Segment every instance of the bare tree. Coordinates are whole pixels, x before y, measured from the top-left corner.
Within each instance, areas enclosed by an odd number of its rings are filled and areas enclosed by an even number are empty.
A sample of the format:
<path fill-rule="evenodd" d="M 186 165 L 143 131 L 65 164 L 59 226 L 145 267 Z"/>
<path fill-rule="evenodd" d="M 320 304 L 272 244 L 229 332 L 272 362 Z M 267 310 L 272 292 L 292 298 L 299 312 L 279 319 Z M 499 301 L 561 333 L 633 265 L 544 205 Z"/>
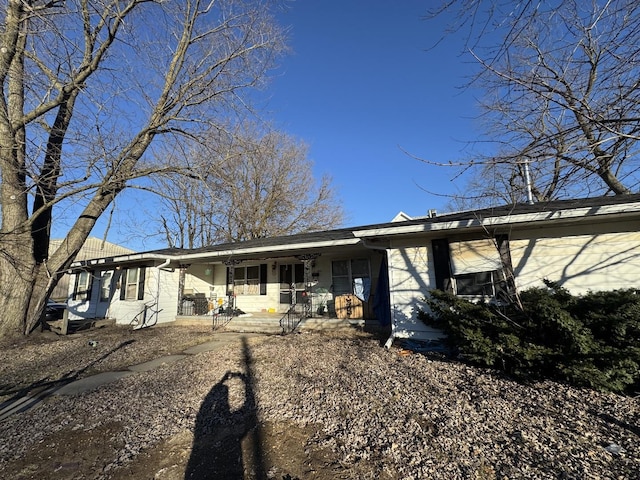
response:
<path fill-rule="evenodd" d="M 482 103 L 484 132 L 494 147 L 489 154 L 476 156 L 472 161 L 459 164 L 463 168 L 473 165 L 481 180 L 472 191 L 480 197 L 523 199 L 529 192 L 534 199 L 542 200 L 588 194 L 625 194 L 638 189 L 640 121 L 640 4 L 631 0 L 582 2 L 577 0 L 562 2 L 511 2 L 468 0 L 454 0 L 444 3 L 436 15 L 447 9 L 456 9 L 460 23 L 454 26 L 454 31 L 467 33 L 466 51 L 479 63 L 480 72 L 471 82 L 486 92 Z"/>
<path fill-rule="evenodd" d="M 161 198 L 150 218 L 154 235 L 163 237 L 169 247 L 186 248 L 194 248 L 215 243 L 214 230 L 210 213 L 216 205 L 216 185 L 210 181 L 217 163 L 224 161 L 224 154 L 220 151 L 221 139 L 226 137 L 222 131 L 214 128 L 202 143 L 194 142 L 178 154 L 188 158 L 190 166 L 190 175 L 182 175 L 169 172 L 153 177 L 151 190 Z M 175 153 L 163 152 L 164 161 L 169 163 L 174 162 Z"/>
<path fill-rule="evenodd" d="M 240 241 L 256 238 L 291 234 L 337 227 L 343 222 L 344 212 L 333 191 L 330 177 L 316 178 L 313 173 L 313 164 L 307 157 L 307 146 L 281 132 L 270 129 L 266 131 L 245 124 L 232 133 L 215 132 L 208 143 L 193 153 L 192 161 L 199 164 L 200 175 L 196 178 L 185 179 L 180 183 L 160 179 L 157 189 L 163 192 L 165 205 L 162 228 L 170 245 L 196 247 L 214 243 Z"/>
<path fill-rule="evenodd" d="M 269 3 L 238 0 L 164 2 L 160 0 L 7 0 L 1 8 L 0 80 L 3 88 L 0 106 L 0 170 L 2 178 L 0 197 L 2 220 L 0 239 L 0 336 L 30 332 L 39 320 L 47 298 L 100 217 L 122 191 L 137 180 L 167 167 L 153 163 L 152 145 L 180 142 L 181 136 L 195 137 L 230 109 L 244 87 L 256 86 L 283 46 L 282 33 L 271 18 Z M 74 219 L 60 247 L 48 256 L 54 209 Z M 183 166 L 171 165 L 176 172 Z"/>

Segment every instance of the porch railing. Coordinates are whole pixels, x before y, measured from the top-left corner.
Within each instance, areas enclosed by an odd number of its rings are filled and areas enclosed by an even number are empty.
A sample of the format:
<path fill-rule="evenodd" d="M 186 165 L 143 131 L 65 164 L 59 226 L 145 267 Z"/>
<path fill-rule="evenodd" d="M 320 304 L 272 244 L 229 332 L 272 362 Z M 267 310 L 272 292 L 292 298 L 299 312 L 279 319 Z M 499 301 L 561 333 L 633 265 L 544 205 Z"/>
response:
<path fill-rule="evenodd" d="M 310 316 L 310 311 L 305 304 L 292 304 L 280 320 L 280 326 L 282 329 L 282 334 L 286 334 L 294 332 L 299 325 L 302 321 Z"/>
<path fill-rule="evenodd" d="M 197 295 L 195 296 L 185 296 L 182 301 L 179 307 L 179 315 L 189 316 L 193 316 L 204 315 L 208 314 L 210 310 L 210 303 L 209 299 L 203 296 Z"/>
<path fill-rule="evenodd" d="M 212 321 L 213 319 L 213 330 L 217 330 L 227 325 L 235 315 L 235 311 L 234 307 L 225 302 L 225 303 L 215 308 L 213 314 Z"/>

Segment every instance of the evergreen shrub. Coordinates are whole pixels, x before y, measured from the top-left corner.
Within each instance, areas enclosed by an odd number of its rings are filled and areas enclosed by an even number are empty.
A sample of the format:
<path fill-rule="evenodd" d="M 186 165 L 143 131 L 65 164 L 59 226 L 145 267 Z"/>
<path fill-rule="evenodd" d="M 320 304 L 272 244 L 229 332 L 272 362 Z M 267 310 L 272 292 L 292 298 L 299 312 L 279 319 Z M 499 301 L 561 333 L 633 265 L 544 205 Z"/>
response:
<path fill-rule="evenodd" d="M 450 348 L 462 359 L 476 365 L 499 369 L 520 380 L 550 379 L 567 382 L 577 386 L 628 394 L 637 394 L 640 390 L 640 295 L 636 289 L 594 292 L 576 296 L 553 282 L 545 281 L 545 287 L 533 288 L 520 292 L 518 304 L 498 305 L 489 303 L 473 302 L 439 290 L 433 290 L 425 300 L 427 308 L 419 312 L 419 317 L 426 323 L 445 332 Z"/>

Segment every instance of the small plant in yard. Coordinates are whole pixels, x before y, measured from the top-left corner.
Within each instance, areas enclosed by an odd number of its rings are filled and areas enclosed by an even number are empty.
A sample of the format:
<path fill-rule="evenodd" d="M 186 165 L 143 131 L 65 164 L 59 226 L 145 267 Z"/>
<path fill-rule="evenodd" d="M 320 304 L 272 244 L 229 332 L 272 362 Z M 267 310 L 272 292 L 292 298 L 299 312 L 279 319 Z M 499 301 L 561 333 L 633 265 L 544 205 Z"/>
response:
<path fill-rule="evenodd" d="M 424 322 L 445 332 L 452 350 L 458 353 L 460 358 L 477 365 L 499 369 L 521 380 L 549 378 L 595 389 L 631 394 L 640 390 L 640 295 L 633 289 L 604 292 L 590 292 L 581 296 L 574 296 L 556 283 L 545 281 L 545 287 L 527 289 L 519 294 L 520 304 L 497 305 L 471 302 L 451 294 L 437 290 L 431 291 L 425 301 L 428 308 L 419 312 L 419 316 Z"/>

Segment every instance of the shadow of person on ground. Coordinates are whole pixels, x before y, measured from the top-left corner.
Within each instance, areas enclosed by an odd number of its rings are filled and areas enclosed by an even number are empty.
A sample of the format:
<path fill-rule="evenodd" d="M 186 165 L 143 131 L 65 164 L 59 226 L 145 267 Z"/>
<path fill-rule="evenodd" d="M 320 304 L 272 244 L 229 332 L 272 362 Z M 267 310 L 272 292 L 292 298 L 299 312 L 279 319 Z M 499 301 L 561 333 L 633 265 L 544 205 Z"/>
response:
<path fill-rule="evenodd" d="M 253 374 L 253 362 L 246 338 L 242 337 L 242 343 L 245 372 L 227 372 L 219 382 L 209 391 L 201 405 L 195 422 L 193 446 L 185 473 L 185 480 L 206 479 L 224 479 L 233 480 L 256 479 L 261 480 L 267 478 L 263 463 L 261 432 L 257 417 L 257 406 L 254 392 L 255 382 Z M 231 407 L 238 391 L 243 391 L 244 401 L 239 408 Z"/>

